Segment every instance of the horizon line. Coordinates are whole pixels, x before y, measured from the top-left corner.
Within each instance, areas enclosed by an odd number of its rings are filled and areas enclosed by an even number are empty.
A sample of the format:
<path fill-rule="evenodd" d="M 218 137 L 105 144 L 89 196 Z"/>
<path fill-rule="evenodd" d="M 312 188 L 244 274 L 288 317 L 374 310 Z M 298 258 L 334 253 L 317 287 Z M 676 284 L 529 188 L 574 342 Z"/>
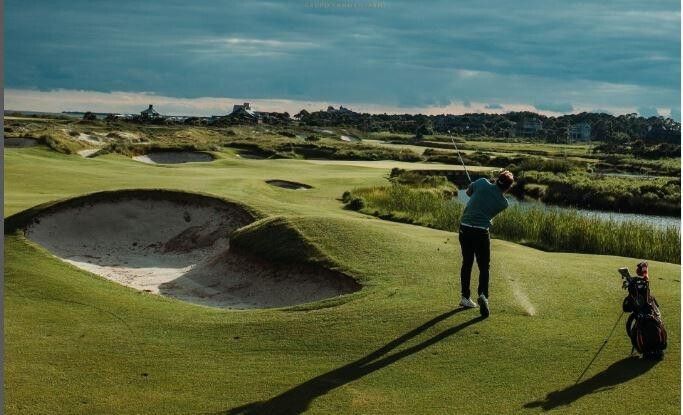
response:
<path fill-rule="evenodd" d="M 206 117 L 214 115 L 231 113 L 233 105 L 248 102 L 258 111 L 267 112 L 287 112 L 293 115 L 304 109 L 309 112 L 324 111 L 330 106 L 337 108 L 342 106 L 358 113 L 397 115 L 409 114 L 414 115 L 430 115 L 503 114 L 526 111 L 550 117 L 555 117 L 585 113 L 603 113 L 615 116 L 635 113 L 645 118 L 652 116 L 661 116 L 679 121 L 673 116 L 674 108 L 656 107 L 656 114 L 642 114 L 634 107 L 593 108 L 587 105 L 572 106 L 571 111 L 556 111 L 540 109 L 536 105 L 516 103 L 453 101 L 445 105 L 410 106 L 355 102 L 343 104 L 337 101 L 315 100 L 299 100 L 278 98 L 210 97 L 183 98 L 166 96 L 148 92 L 135 92 L 115 91 L 105 92 L 86 90 L 58 89 L 46 90 L 6 88 L 4 94 L 4 111 L 23 111 L 21 110 L 5 110 L 5 108 L 31 108 L 24 111 L 58 113 L 87 111 L 103 113 L 135 114 L 151 104 L 162 109 L 167 116 L 195 116 Z"/>

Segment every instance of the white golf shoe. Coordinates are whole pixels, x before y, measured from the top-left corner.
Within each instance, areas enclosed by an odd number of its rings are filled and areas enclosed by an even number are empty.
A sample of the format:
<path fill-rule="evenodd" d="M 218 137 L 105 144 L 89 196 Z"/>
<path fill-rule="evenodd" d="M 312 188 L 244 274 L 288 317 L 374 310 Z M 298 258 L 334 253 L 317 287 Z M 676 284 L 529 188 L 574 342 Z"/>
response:
<path fill-rule="evenodd" d="M 476 308 L 477 306 L 470 298 L 462 297 L 460 302 L 459 305 L 465 308 Z"/>

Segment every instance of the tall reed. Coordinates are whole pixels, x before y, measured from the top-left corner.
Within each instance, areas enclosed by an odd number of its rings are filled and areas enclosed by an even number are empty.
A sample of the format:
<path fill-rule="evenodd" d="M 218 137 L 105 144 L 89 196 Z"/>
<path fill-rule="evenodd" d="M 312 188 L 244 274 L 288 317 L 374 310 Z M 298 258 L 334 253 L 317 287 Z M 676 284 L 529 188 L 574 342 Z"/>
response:
<path fill-rule="evenodd" d="M 533 246 L 544 250 L 613 255 L 680 263 L 680 230 L 675 227 L 660 228 L 654 225 L 637 222 L 625 222 L 583 215 L 576 211 L 538 207 L 525 207 L 514 205 L 495 218 L 491 231 L 494 237 Z M 354 189 L 351 193 L 351 198 L 363 197 L 365 204 L 362 212 L 390 220 L 405 222 L 448 231 L 457 231 L 464 206 L 460 202 L 446 197 L 438 189 L 418 188 L 399 184 L 395 185 Z"/>

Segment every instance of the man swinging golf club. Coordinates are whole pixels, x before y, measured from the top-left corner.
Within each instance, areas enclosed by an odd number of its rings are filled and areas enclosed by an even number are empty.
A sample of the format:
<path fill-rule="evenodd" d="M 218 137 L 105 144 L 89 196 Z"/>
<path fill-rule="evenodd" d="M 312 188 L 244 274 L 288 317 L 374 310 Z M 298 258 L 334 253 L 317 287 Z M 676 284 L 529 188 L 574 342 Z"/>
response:
<path fill-rule="evenodd" d="M 459 229 L 459 240 L 462 252 L 461 285 L 461 297 L 460 305 L 467 308 L 477 307 L 470 297 L 470 284 L 472 267 L 475 257 L 479 269 L 478 302 L 481 315 L 485 318 L 489 316 L 488 292 L 489 282 L 490 250 L 490 241 L 489 228 L 494 217 L 508 207 L 508 202 L 504 195 L 512 186 L 514 179 L 512 172 L 503 170 L 494 183 L 484 178 L 479 179 L 471 183 L 465 193 L 470 197 L 463 213 Z"/>

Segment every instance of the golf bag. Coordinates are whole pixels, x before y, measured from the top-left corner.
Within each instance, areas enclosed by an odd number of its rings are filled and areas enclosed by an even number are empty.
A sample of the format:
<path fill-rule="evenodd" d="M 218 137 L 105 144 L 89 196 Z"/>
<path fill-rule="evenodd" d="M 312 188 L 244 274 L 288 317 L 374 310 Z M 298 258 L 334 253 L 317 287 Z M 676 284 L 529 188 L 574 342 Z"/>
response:
<path fill-rule="evenodd" d="M 667 333 L 662 320 L 659 305 L 650 292 L 646 262 L 638 264 L 638 276 L 631 276 L 627 268 L 621 268 L 619 271 L 624 279 L 623 288 L 627 290 L 628 294 L 622 305 L 624 312 L 631 313 L 626 322 L 626 332 L 630 339 L 634 350 L 648 358 L 661 358 L 667 346 Z"/>

